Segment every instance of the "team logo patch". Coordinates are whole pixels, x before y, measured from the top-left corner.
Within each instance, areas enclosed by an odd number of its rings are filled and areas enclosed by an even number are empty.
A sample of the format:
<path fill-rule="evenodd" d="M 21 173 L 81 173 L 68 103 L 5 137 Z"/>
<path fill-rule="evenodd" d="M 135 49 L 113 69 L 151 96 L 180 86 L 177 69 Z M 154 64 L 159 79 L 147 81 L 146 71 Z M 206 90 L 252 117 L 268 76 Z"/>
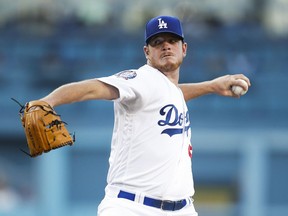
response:
<path fill-rule="evenodd" d="M 126 79 L 124 80 L 134 79 L 137 75 L 136 71 L 130 70 L 124 70 L 126 71 L 122 71 L 114 75 L 117 76 L 115 77 Z"/>

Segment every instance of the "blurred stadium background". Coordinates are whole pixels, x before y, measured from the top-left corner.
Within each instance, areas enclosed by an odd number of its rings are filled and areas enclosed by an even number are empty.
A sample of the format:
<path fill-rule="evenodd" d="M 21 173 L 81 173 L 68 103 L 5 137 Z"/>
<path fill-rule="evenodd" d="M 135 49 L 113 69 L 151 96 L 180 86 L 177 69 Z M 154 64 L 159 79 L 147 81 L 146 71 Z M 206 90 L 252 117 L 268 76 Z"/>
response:
<path fill-rule="evenodd" d="M 244 73 L 252 80 L 252 86 L 247 95 L 240 99 L 225 98 L 213 95 L 206 96 L 189 102 L 190 116 L 192 125 L 193 165 L 196 190 L 195 205 L 201 216 L 288 216 L 288 210 L 288 130 L 287 70 L 288 64 L 288 0 L 282 0 L 148 0 L 144 1 L 134 0 L 119 1 L 113 0 L 26 0 L 16 1 L 0 0 L 0 104 L 2 116 L 0 126 L 0 216 L 38 216 L 79 215 L 83 216 L 96 215 L 97 206 L 104 194 L 105 180 L 107 171 L 113 120 L 113 107 L 111 102 L 85 102 L 55 108 L 69 124 L 68 129 L 76 132 L 76 144 L 72 147 L 66 147 L 34 159 L 29 158 L 18 150 L 27 147 L 22 127 L 17 114 L 20 107 L 9 98 L 14 97 L 23 103 L 42 97 L 60 85 L 69 82 L 109 75 L 125 69 L 136 68 L 145 63 L 142 48 L 144 44 L 144 23 L 153 16 L 164 14 L 179 16 L 183 21 L 186 39 L 189 46 L 188 54 L 182 67 L 181 82 L 196 82 L 211 79 L 224 74 Z"/>

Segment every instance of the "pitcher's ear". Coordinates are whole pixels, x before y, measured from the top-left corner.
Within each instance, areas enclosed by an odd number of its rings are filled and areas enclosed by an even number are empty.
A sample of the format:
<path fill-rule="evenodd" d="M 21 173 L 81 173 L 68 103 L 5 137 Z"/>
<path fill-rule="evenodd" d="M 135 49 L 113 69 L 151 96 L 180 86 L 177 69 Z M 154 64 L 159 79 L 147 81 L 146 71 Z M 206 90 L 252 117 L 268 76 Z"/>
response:
<path fill-rule="evenodd" d="M 149 54 L 149 49 L 146 45 L 145 47 L 144 45 L 143 50 L 146 57 L 146 59 Z"/>

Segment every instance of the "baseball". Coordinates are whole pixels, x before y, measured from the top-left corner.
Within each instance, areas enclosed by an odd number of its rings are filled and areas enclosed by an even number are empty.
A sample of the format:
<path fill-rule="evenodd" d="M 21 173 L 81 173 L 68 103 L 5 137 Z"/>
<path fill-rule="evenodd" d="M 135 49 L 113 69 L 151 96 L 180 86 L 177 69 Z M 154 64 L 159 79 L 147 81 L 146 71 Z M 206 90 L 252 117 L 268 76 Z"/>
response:
<path fill-rule="evenodd" d="M 232 89 L 233 93 L 239 96 L 243 95 L 247 93 L 247 91 L 246 91 L 240 86 L 232 86 Z M 243 81 L 243 84 L 247 86 L 248 89 L 248 85 L 247 82 L 241 79 L 239 79 L 242 83 Z"/>

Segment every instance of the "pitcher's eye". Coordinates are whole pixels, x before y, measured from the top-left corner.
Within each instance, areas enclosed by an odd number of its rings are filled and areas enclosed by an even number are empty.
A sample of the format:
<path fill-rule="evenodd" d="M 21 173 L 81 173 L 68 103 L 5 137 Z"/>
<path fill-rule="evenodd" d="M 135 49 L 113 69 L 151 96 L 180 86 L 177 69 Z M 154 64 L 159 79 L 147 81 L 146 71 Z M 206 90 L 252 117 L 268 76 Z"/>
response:
<path fill-rule="evenodd" d="M 154 38 L 156 39 L 151 39 L 151 42 L 150 40 L 149 44 L 154 47 L 161 44 L 161 42 L 162 44 L 164 40 L 160 38 Z"/>
<path fill-rule="evenodd" d="M 175 38 L 172 39 L 171 40 L 170 38 L 169 43 L 174 44 L 172 43 L 176 43 L 181 39 Z"/>

